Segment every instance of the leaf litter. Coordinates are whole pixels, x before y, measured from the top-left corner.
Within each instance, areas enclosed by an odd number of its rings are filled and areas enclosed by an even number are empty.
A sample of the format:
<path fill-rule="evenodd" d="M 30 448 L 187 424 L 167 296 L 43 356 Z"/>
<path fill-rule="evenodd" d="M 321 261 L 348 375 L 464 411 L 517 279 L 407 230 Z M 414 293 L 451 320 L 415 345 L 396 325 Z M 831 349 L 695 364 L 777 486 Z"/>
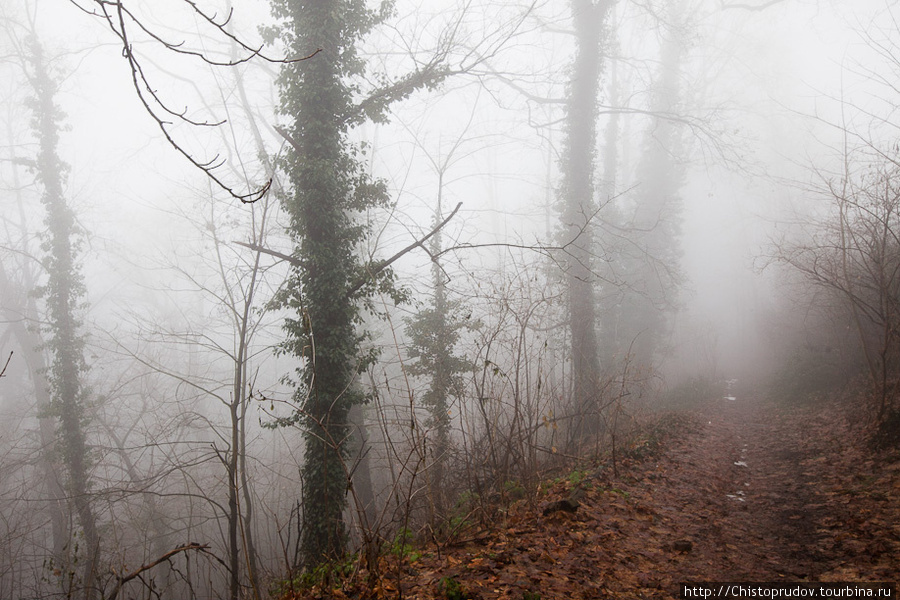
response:
<path fill-rule="evenodd" d="M 382 558 L 382 579 L 374 584 L 360 575 L 339 589 L 311 590 L 297 598 L 450 598 L 447 582 L 455 584 L 454 597 L 478 599 L 569 598 L 671 599 L 677 597 L 680 581 L 900 581 L 900 461 L 896 452 L 872 453 L 863 427 L 852 427 L 847 416 L 853 408 L 836 404 L 790 407 L 748 397 L 736 402 L 723 398 L 704 405 L 703 410 L 677 419 L 677 435 L 670 436 L 658 454 L 619 464 L 617 479 L 607 475 L 585 483 L 574 510 L 544 510 L 548 505 L 572 497 L 573 485 L 568 479 L 556 483 L 539 501 L 519 500 L 507 509 L 492 526 L 477 532 L 467 544 L 426 548 L 411 562 L 388 556 Z"/>

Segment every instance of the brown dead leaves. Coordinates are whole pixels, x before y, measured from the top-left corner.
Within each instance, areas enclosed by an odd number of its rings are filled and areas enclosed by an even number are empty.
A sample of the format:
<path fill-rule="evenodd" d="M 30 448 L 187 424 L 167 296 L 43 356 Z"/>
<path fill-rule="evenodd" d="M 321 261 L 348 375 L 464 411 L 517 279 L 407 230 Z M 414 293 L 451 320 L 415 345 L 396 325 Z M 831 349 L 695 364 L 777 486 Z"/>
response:
<path fill-rule="evenodd" d="M 864 429 L 851 427 L 845 417 L 848 406 L 788 408 L 748 399 L 711 402 L 703 412 L 680 422 L 681 435 L 667 439 L 662 455 L 620 464 L 617 480 L 589 480 L 575 510 L 543 510 L 555 502 L 571 497 L 573 484 L 565 479 L 557 483 L 537 502 L 518 501 L 490 528 L 475 533 L 475 540 L 460 547 L 430 548 L 411 565 L 384 557 L 381 578 L 374 584 L 352 583 L 337 595 L 325 590 L 304 597 L 449 598 L 515 599 L 532 598 L 552 599 L 607 598 L 637 599 L 677 597 L 679 581 L 737 581 L 822 580 L 895 581 L 900 579 L 900 467 L 896 454 L 873 455 L 867 448 Z M 451 597 L 449 582 L 456 586 Z"/>

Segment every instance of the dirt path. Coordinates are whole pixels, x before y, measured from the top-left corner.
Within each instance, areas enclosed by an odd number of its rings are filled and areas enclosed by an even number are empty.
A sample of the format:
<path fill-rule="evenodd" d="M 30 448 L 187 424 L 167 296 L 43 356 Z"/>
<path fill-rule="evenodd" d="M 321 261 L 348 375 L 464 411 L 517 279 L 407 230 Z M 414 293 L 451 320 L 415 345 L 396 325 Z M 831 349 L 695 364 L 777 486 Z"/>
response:
<path fill-rule="evenodd" d="M 845 410 L 835 406 L 788 409 L 738 394 L 738 399 L 711 402 L 699 431 L 676 442 L 653 465 L 644 465 L 645 476 L 627 487 L 635 504 L 650 507 L 656 524 L 645 526 L 633 520 L 627 535 L 633 539 L 647 538 L 647 547 L 662 548 L 647 567 L 648 581 L 637 581 L 667 592 L 656 597 L 671 597 L 680 580 L 714 581 L 896 581 L 900 572 L 900 463 L 877 460 L 867 452 L 861 429 L 849 427 Z M 623 586 L 619 592 L 648 598 L 641 590 Z M 616 569 L 621 578 L 627 580 L 627 569 Z"/>
<path fill-rule="evenodd" d="M 679 562 L 679 576 L 706 580 L 763 581 L 815 579 L 830 569 L 833 557 L 826 552 L 821 527 L 827 508 L 827 497 L 822 485 L 823 473 L 817 472 L 827 464 L 827 440 L 817 438 L 808 415 L 786 414 L 760 402 L 741 398 L 712 404 L 706 429 L 692 439 L 686 440 L 661 460 L 662 484 L 636 492 L 669 514 L 664 517 L 693 546 Z"/>
<path fill-rule="evenodd" d="M 323 597 L 366 597 L 441 598 L 502 598 L 520 600 L 540 596 L 541 600 L 578 598 L 677 599 L 680 581 L 900 581 L 900 461 L 896 455 L 875 457 L 866 449 L 861 428 L 849 425 L 846 407 L 831 406 L 788 409 L 738 394 L 735 400 L 717 399 L 696 413 L 676 420 L 678 434 L 664 439 L 657 454 L 623 462 L 616 477 L 608 469 L 590 479 L 575 511 L 546 509 L 572 493 L 572 481 L 563 480 L 535 501 L 519 501 L 487 528 L 473 532 L 474 542 L 431 550 L 410 563 L 385 563 L 383 571 L 389 573 L 372 589 L 329 590 Z"/>

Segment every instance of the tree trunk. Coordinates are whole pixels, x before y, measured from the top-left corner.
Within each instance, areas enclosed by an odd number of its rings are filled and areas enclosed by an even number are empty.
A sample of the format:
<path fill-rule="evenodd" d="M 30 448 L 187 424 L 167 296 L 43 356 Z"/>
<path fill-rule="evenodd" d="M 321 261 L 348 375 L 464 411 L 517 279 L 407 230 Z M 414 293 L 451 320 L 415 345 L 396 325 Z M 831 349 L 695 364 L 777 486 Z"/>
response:
<path fill-rule="evenodd" d="M 344 554 L 346 533 L 343 518 L 347 492 L 346 441 L 350 433 L 348 413 L 357 396 L 353 388 L 359 359 L 359 339 L 355 326 L 360 312 L 347 292 L 360 269 L 354 251 L 365 230 L 352 220 L 350 213 L 372 203 L 371 196 L 383 194 L 383 189 L 369 181 L 346 137 L 353 118 L 353 91 L 344 79 L 359 72 L 355 46 L 358 39 L 371 25 L 365 22 L 370 15 L 362 0 L 313 0 L 301 3 L 284 0 L 272 0 L 276 15 L 285 18 L 284 31 L 294 56 L 306 56 L 318 49 L 316 56 L 300 64 L 286 65 L 280 79 L 282 112 L 291 118 L 290 135 L 293 146 L 284 162 L 294 188 L 284 202 L 299 263 L 293 267 L 283 304 L 297 312 L 287 320 L 285 349 L 303 362 L 299 370 L 299 384 L 295 397 L 301 407 L 297 418 L 305 427 L 305 453 L 302 471 L 303 522 L 302 551 L 304 566 L 311 567 Z"/>
<path fill-rule="evenodd" d="M 681 65 L 684 54 L 684 3 L 680 1 L 669 4 L 666 15 L 667 27 L 662 27 L 663 40 L 660 50 L 660 69 L 652 88 L 651 112 L 655 115 L 646 134 L 644 149 L 638 169 L 637 207 L 634 222 L 635 230 L 634 243 L 640 252 L 628 286 L 636 291 L 627 301 L 631 326 L 621 344 L 631 348 L 636 365 L 653 366 L 669 328 L 669 317 L 677 306 L 677 294 L 682 278 L 680 266 L 681 253 L 680 238 L 681 189 L 684 181 L 684 167 L 678 162 L 681 158 L 680 125 L 668 117 L 679 110 Z"/>
<path fill-rule="evenodd" d="M 83 295 L 82 278 L 75 257 L 77 253 L 75 215 L 65 201 L 63 175 L 67 169 L 57 153 L 61 115 L 54 101 L 56 87 L 46 70 L 41 47 L 35 41 L 31 48 L 29 79 L 35 93 L 34 113 L 34 130 L 39 142 L 36 173 L 43 190 L 42 202 L 45 207 L 48 232 L 45 261 L 48 277 L 44 292 L 47 309 L 47 344 L 52 356 L 48 377 L 51 396 L 51 413 L 59 419 L 57 446 L 67 471 L 67 491 L 73 502 L 83 537 L 74 543 L 83 565 L 82 582 L 85 600 L 92 600 L 97 594 L 96 579 L 98 572 L 99 538 L 94 511 L 91 503 L 88 446 L 85 435 L 83 406 L 86 394 L 80 378 L 86 369 L 83 353 L 84 340 L 80 332 L 80 322 L 76 314 Z"/>
<path fill-rule="evenodd" d="M 24 277 L 21 301 L 4 302 L 4 318 L 22 351 L 34 389 L 39 426 L 38 431 L 40 443 L 39 467 L 42 472 L 51 529 L 53 563 L 61 567 L 66 564 L 65 551 L 69 538 L 69 533 L 64 507 L 67 502 L 59 466 L 53 458 L 56 434 L 53 417 L 48 416 L 51 400 L 48 383 L 44 375 L 47 368 L 45 357 L 38 349 L 43 346 L 43 340 L 35 328 L 40 321 L 36 302 L 30 294 L 36 288 L 31 274 L 27 269 Z M 0 287 L 10 294 L 14 288 L 6 272 L 4 265 L 0 264 Z"/>
<path fill-rule="evenodd" d="M 565 142 L 561 164 L 562 179 L 560 188 L 562 209 L 561 218 L 565 242 L 573 240 L 564 259 L 569 313 L 569 327 L 571 339 L 573 395 L 578 425 L 575 432 L 578 436 L 597 431 L 599 424 L 596 393 L 598 387 L 599 367 L 593 263 L 593 218 L 596 212 L 593 177 L 596 152 L 596 129 L 601 68 L 601 36 L 606 18 L 614 0 L 571 0 L 577 47 L 568 88 L 564 131 Z"/>

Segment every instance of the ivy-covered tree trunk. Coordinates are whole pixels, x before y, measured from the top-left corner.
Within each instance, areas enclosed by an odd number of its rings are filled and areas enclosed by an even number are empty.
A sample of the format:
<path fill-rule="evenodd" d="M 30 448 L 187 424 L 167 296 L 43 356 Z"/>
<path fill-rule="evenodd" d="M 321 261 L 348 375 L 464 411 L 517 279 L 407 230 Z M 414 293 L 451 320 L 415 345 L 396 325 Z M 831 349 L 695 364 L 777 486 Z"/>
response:
<path fill-rule="evenodd" d="M 83 537 L 73 540 L 71 550 L 83 565 L 81 576 L 85 599 L 90 600 L 95 597 L 99 546 L 99 536 L 90 494 L 89 448 L 86 440 L 84 406 L 86 395 L 82 380 L 86 367 L 84 359 L 84 339 L 80 331 L 79 306 L 84 294 L 82 278 L 76 258 L 79 249 L 75 239 L 77 228 L 75 217 L 64 196 L 64 175 L 68 168 L 58 155 L 59 132 L 62 115 L 55 103 L 56 86 L 47 70 L 40 45 L 33 41 L 26 71 L 34 91 L 32 124 L 39 146 L 35 169 L 37 179 L 43 188 L 42 202 L 46 210 L 46 232 L 43 245 L 47 281 L 42 291 L 46 306 L 46 344 L 51 356 L 48 378 L 50 393 L 50 411 L 59 421 L 57 448 L 67 472 L 67 492 L 74 506 Z"/>
<path fill-rule="evenodd" d="M 430 388 L 426 394 L 425 402 L 431 415 L 429 425 L 435 430 L 436 438 L 432 446 L 433 455 L 429 482 L 436 514 L 441 515 L 446 508 L 447 502 L 445 491 L 445 469 L 450 447 L 450 399 L 454 389 L 454 381 L 459 379 L 459 373 L 462 369 L 461 361 L 452 354 L 454 346 L 458 338 L 458 332 L 451 322 L 450 310 L 444 274 L 436 257 L 432 264 L 432 276 L 434 288 L 435 348 L 436 352 Z M 442 249 L 442 236 L 440 230 L 432 237 L 430 249 L 432 256 L 438 256 Z M 442 220 L 440 195 L 435 217 L 435 227 Z"/>
<path fill-rule="evenodd" d="M 304 426 L 306 441 L 303 470 L 303 527 L 300 557 L 307 568 L 343 554 L 345 547 L 343 516 L 348 488 L 348 468 L 345 460 L 351 448 L 349 409 L 362 398 L 354 388 L 355 377 L 373 360 L 374 354 L 362 355 L 360 345 L 365 336 L 356 330 L 361 321 L 359 301 L 381 291 L 400 301 L 388 264 L 364 265 L 358 259 L 358 246 L 369 230 L 356 217 L 375 206 L 386 206 L 389 199 L 384 183 L 367 175 L 361 148 L 347 138 L 352 128 L 368 120 L 385 122 L 388 106 L 422 87 L 432 88 L 451 73 L 445 64 L 446 50 L 439 49 L 433 59 L 397 79 L 379 75 L 376 79 L 388 81 L 361 99 L 365 61 L 358 56 L 357 45 L 372 28 L 390 14 L 394 2 L 385 0 L 377 11 L 369 9 L 366 0 L 271 0 L 274 16 L 282 22 L 270 31 L 286 45 L 290 56 L 311 58 L 286 64 L 279 78 L 280 110 L 291 122 L 282 133 L 291 147 L 279 166 L 287 172 L 292 187 L 282 200 L 290 219 L 289 230 L 294 242 L 292 273 L 279 301 L 295 314 L 286 320 L 284 350 L 302 360 L 295 398 L 300 407 L 295 420 Z"/>
<path fill-rule="evenodd" d="M 595 431 L 599 424 L 594 406 L 599 372 L 598 345 L 596 329 L 596 306 L 592 255 L 593 237 L 592 217 L 596 211 L 593 180 L 596 152 L 596 130 L 601 69 L 601 37 L 608 12 L 614 0 L 570 0 L 576 37 L 576 52 L 568 88 L 564 129 L 565 141 L 560 167 L 562 176 L 560 189 L 562 233 L 565 241 L 573 240 L 564 259 L 569 313 L 569 326 L 571 339 L 573 396 L 576 411 L 581 415 L 579 432 Z"/>
<path fill-rule="evenodd" d="M 17 283 L 11 278 L 9 269 L 13 264 L 0 264 L 0 313 L 23 351 L 25 363 L 32 383 L 39 424 L 38 431 L 41 448 L 39 463 L 45 489 L 52 540 L 52 559 L 55 565 L 65 565 L 65 551 L 68 543 L 69 529 L 65 512 L 66 495 L 62 485 L 63 476 L 58 454 L 54 450 L 57 424 L 50 412 L 51 399 L 49 385 L 46 378 L 47 360 L 42 350 L 44 345 L 38 326 L 41 320 L 37 299 L 33 293 L 37 286 L 35 280 L 37 276 L 33 269 L 31 261 L 20 264 L 20 273 Z M 13 169 L 12 174 L 23 239 L 27 238 L 26 218 L 18 169 Z M 21 162 L 13 150 L 12 162 L 17 163 Z"/>
<path fill-rule="evenodd" d="M 463 385 L 461 374 L 472 368 L 468 362 L 454 354 L 454 348 L 459 339 L 461 330 L 474 325 L 459 317 L 460 303 L 448 298 L 445 275 L 438 258 L 443 249 L 441 232 L 444 179 L 444 169 L 438 169 L 438 196 L 434 219 L 436 231 L 429 241 L 429 252 L 432 257 L 432 278 L 434 294 L 431 304 L 407 321 L 407 332 L 410 338 L 410 358 L 417 359 L 409 367 L 409 372 L 414 375 L 426 377 L 430 380 L 428 387 L 420 400 L 429 412 L 428 427 L 433 433 L 433 439 L 430 443 L 431 460 L 427 472 L 428 485 L 432 507 L 432 519 L 442 516 L 448 505 L 448 490 L 444 478 L 451 445 L 451 423 L 450 410 L 453 397 L 458 396 Z"/>
<path fill-rule="evenodd" d="M 286 132 L 293 146 L 283 163 L 293 187 L 283 203 L 290 218 L 289 229 L 295 243 L 294 256 L 296 260 L 282 302 L 296 314 L 286 321 L 285 350 L 305 361 L 300 370 L 295 400 L 301 407 L 298 417 L 305 430 L 305 455 L 302 470 L 303 529 L 301 543 L 302 562 L 308 567 L 339 556 L 345 551 L 345 529 L 343 520 L 348 484 L 344 459 L 348 451 L 349 409 L 359 398 L 353 386 L 360 364 L 359 310 L 348 291 L 363 272 L 355 253 L 366 229 L 354 222 L 354 213 L 383 202 L 387 198 L 383 184 L 371 181 L 357 157 L 357 150 L 347 139 L 349 129 L 359 121 L 358 109 L 353 103 L 354 89 L 349 80 L 360 73 L 363 65 L 356 52 L 356 44 L 377 20 L 363 0 L 273 0 L 273 13 L 284 21 L 280 33 L 294 57 L 318 53 L 309 60 L 286 65 L 279 79 L 282 113 L 293 120 Z"/>

